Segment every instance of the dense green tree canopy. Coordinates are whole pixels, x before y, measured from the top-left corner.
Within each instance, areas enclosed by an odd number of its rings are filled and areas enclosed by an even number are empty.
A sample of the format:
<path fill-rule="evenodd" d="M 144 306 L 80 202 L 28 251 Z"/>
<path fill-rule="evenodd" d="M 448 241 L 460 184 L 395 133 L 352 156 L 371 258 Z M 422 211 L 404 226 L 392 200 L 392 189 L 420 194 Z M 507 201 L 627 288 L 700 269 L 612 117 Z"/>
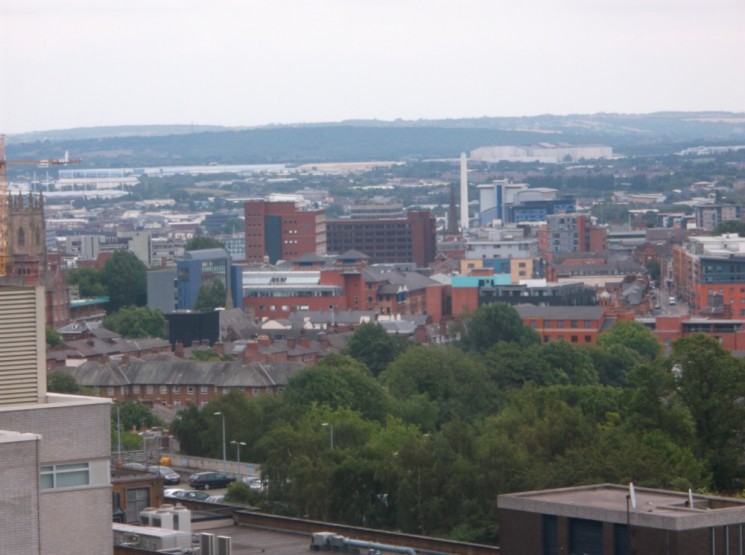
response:
<path fill-rule="evenodd" d="M 696 454 L 706 460 L 712 473 L 715 488 L 728 490 L 737 486 L 741 474 L 739 467 L 745 440 L 745 406 L 742 401 L 745 390 L 745 367 L 741 361 L 736 359 L 713 338 L 699 333 L 676 340 L 673 345 L 673 351 L 669 361 L 681 398 L 690 411 L 697 433 Z"/>
<path fill-rule="evenodd" d="M 391 393 L 396 399 L 405 403 L 412 399 L 417 399 L 425 406 L 430 402 L 436 413 L 436 423 L 438 427 L 447 421 L 462 419 L 468 421 L 479 415 L 487 414 L 498 406 L 500 395 L 496 386 L 489 378 L 487 369 L 480 358 L 465 353 L 454 347 L 429 347 L 413 346 L 392 363 L 381 377 Z M 427 415 L 427 409 L 422 412 Z"/>
<path fill-rule="evenodd" d="M 734 220 L 729 220 L 718 224 L 713 231 L 713 235 L 719 235 L 732 233 L 736 233 L 741 237 L 745 237 L 745 222 Z"/>
<path fill-rule="evenodd" d="M 464 318 L 461 323 L 462 327 L 461 346 L 466 350 L 483 353 L 499 341 L 511 342 L 526 347 L 540 342 L 540 338 L 532 329 L 525 325 L 516 310 L 509 305 L 502 303 L 492 303 L 478 308 L 473 314 Z"/>
<path fill-rule="evenodd" d="M 45 328 L 45 337 L 47 345 L 52 346 L 52 347 L 58 345 L 62 343 L 62 339 L 59 333 L 51 326 L 47 325 Z"/>
<path fill-rule="evenodd" d="M 247 442 L 241 453 L 242 460 L 260 462 L 269 488 L 253 496 L 251 503 L 266 511 L 487 543 L 498 541 L 496 497 L 501 493 L 611 481 L 677 489 L 713 489 L 724 492 L 738 487 L 742 431 L 742 364 L 709 338 L 693 336 L 675 344 L 669 359 L 648 348 L 645 356 L 625 344 L 649 346 L 638 329 L 631 329 L 594 347 L 580 347 L 562 341 L 545 344 L 496 341 L 481 355 L 451 346 L 412 346 L 391 361 L 376 379 L 364 365 L 345 355 L 329 355 L 322 363 L 298 372 L 282 394 L 252 398 L 237 394 L 218 397 L 202 408 L 191 406 L 180 412 L 172 427 L 186 453 L 221 458 L 221 418 L 213 413 L 224 413 L 228 439 Z"/>
<path fill-rule="evenodd" d="M 329 355 L 318 364 L 302 371 L 291 379 L 284 393 L 285 400 L 292 408 L 301 409 L 314 403 L 320 406 L 326 406 L 333 409 L 347 408 L 359 411 L 367 418 L 375 420 L 383 420 L 388 410 L 388 400 L 382 387 L 376 381 L 364 365 L 347 356 L 339 355 Z"/>
<path fill-rule="evenodd" d="M 647 360 L 651 361 L 661 354 L 661 346 L 655 335 L 641 323 L 634 321 L 629 320 L 617 322 L 609 331 L 601 333 L 598 337 L 596 344 L 600 349 L 606 349 L 613 345 L 621 345 L 633 350 L 643 357 Z"/>
<path fill-rule="evenodd" d="M 127 338 L 156 337 L 164 337 L 165 333 L 165 319 L 159 311 L 150 309 L 143 306 L 128 306 L 106 316 L 102 322 L 103 327 L 116 332 Z"/>
<path fill-rule="evenodd" d="M 82 388 L 71 375 L 63 372 L 52 371 L 47 373 L 47 389 L 49 392 L 60 393 L 79 394 L 83 392 Z"/>
<path fill-rule="evenodd" d="M 347 354 L 356 360 L 366 365 L 373 375 L 377 377 L 386 367 L 392 361 L 407 347 L 406 339 L 389 335 L 382 326 L 374 323 L 365 323 L 358 327 L 351 336 L 347 348 Z"/>
<path fill-rule="evenodd" d="M 137 257 L 134 253 L 124 250 L 120 250 L 113 253 L 112 257 L 106 262 L 101 273 L 103 282 L 106 286 L 110 299 L 108 308 L 109 312 L 115 312 L 124 306 L 143 306 L 147 303 L 146 266 Z"/>
<path fill-rule="evenodd" d="M 94 298 L 108 295 L 107 288 L 103 281 L 102 273 L 91 267 L 80 267 L 69 271 L 66 275 L 66 280 L 69 285 L 77 285 L 80 298 Z"/>
<path fill-rule="evenodd" d="M 217 248 L 225 248 L 224 244 L 216 239 L 206 236 L 197 235 L 188 240 L 184 248 L 187 251 L 199 250 Z"/>
<path fill-rule="evenodd" d="M 203 284 L 200 288 L 195 302 L 194 309 L 198 311 L 212 311 L 217 308 L 226 306 L 226 287 L 220 279 L 214 279 Z"/>

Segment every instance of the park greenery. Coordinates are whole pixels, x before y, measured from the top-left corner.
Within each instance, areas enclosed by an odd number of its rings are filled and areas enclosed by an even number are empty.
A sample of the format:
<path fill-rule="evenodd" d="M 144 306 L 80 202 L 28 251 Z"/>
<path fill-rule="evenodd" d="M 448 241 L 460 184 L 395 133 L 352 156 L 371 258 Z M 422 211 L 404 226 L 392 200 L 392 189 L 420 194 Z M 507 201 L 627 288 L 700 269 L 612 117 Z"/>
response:
<path fill-rule="evenodd" d="M 165 337 L 166 320 L 159 310 L 154 310 L 144 306 L 129 306 L 122 308 L 115 312 L 107 314 L 103 319 L 102 326 L 127 338 L 160 337 Z"/>
<path fill-rule="evenodd" d="M 194 310 L 199 311 L 212 311 L 216 308 L 226 306 L 227 292 L 224 283 L 219 279 L 214 279 L 202 284 L 199 290 L 194 306 Z"/>
<path fill-rule="evenodd" d="M 202 235 L 196 235 L 188 240 L 185 245 L 185 251 L 189 251 L 198 250 L 219 248 L 224 249 L 226 245 L 214 238 Z"/>
<path fill-rule="evenodd" d="M 260 464 L 268 486 L 263 493 L 229 490 L 229 497 L 281 514 L 486 543 L 498 542 L 496 500 L 499 493 L 607 482 L 636 484 L 653 487 L 729 493 L 741 490 L 741 458 L 743 443 L 745 365 L 708 336 L 692 335 L 675 341 L 666 357 L 652 333 L 638 322 L 620 322 L 591 346 L 578 347 L 564 342 L 541 343 L 510 306 L 495 304 L 482 307 L 454 327 L 458 340 L 448 345 L 399 347 L 396 340 L 366 325 L 356 331 L 346 354 L 331 355 L 295 375 L 281 394 L 251 398 L 233 393 L 210 401 L 205 407 L 189 406 L 179 413 L 171 428 L 185 453 L 221 458 L 221 421 L 214 412 L 225 414 L 228 440 L 245 442 L 240 458 Z"/>
<path fill-rule="evenodd" d="M 111 313 L 127 306 L 144 306 L 147 301 L 146 275 L 147 269 L 146 265 L 140 261 L 133 252 L 126 250 L 117 250 L 105 264 L 100 271 L 90 267 L 82 267 L 74 269 L 67 273 L 66 279 L 68 284 L 78 286 L 80 298 L 94 298 L 104 296 L 109 296 L 107 311 Z"/>

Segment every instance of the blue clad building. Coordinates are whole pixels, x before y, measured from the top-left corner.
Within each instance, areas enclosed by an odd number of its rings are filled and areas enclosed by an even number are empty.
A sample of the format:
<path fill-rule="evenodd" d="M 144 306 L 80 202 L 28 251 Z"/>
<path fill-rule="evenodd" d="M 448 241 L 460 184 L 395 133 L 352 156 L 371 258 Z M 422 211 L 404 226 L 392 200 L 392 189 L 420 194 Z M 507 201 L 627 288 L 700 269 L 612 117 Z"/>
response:
<path fill-rule="evenodd" d="M 219 280 L 225 285 L 225 290 L 230 292 L 234 306 L 240 306 L 240 298 L 236 297 L 234 283 L 240 284 L 240 280 L 233 280 L 233 274 L 241 269 L 233 270 L 231 262 L 231 257 L 225 249 L 218 248 L 191 251 L 187 251 L 182 258 L 177 261 L 176 275 L 177 287 L 177 309 L 193 309 L 201 286 L 214 280 Z"/>

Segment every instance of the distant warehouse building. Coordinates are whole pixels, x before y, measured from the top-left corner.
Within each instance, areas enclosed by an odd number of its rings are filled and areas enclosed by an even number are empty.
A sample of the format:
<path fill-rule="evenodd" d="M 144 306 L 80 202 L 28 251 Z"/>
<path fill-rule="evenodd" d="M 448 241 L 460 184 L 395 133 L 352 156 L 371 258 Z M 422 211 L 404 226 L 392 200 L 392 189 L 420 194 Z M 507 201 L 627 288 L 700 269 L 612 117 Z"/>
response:
<path fill-rule="evenodd" d="M 368 256 L 370 264 L 387 263 L 414 262 L 418 267 L 426 267 L 433 261 L 436 254 L 436 219 L 429 210 L 414 209 L 408 211 L 404 217 L 384 219 L 346 219 L 328 220 L 327 225 L 327 248 L 329 253 L 340 254 L 351 250 L 361 252 Z"/>

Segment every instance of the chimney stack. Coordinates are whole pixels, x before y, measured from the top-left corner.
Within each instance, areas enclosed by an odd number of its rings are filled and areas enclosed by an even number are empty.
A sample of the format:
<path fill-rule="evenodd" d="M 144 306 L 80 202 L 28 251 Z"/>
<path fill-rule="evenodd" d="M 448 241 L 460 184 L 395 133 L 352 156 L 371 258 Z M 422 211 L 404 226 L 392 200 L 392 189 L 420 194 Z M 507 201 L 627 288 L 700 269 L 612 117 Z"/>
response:
<path fill-rule="evenodd" d="M 468 189 L 467 166 L 467 158 L 465 153 L 461 153 L 460 162 L 460 190 L 461 232 L 465 233 L 469 226 L 468 211 Z"/>

